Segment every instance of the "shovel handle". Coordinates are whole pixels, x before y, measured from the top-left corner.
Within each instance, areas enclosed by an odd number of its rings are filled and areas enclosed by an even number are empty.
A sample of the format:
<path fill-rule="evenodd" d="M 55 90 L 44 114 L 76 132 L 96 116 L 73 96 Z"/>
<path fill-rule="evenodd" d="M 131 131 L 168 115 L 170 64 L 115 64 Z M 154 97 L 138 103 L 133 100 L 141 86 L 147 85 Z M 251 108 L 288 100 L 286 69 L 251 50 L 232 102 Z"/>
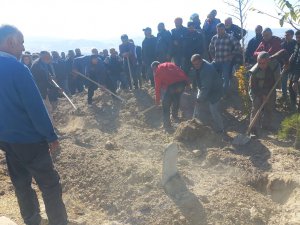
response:
<path fill-rule="evenodd" d="M 155 105 L 154 105 L 150 107 L 141 112 L 140 114 L 144 114 L 153 109 L 157 106 Z"/>
<path fill-rule="evenodd" d="M 250 124 L 247 130 L 247 135 L 249 135 L 252 128 L 256 122 L 259 117 L 262 110 L 265 105 L 268 101 L 273 92 L 281 79 L 285 71 L 284 69 L 280 74 L 280 75 L 270 91 L 269 92 L 265 99 L 264 100 L 260 107 L 256 113 L 254 117 L 250 123 Z"/>
<path fill-rule="evenodd" d="M 86 79 L 93 83 L 103 90 L 109 93 L 114 96 L 118 99 L 123 102 L 125 102 L 125 99 L 124 99 L 117 95 L 112 92 L 106 88 L 102 85 L 101 85 L 88 77 L 77 71 L 73 71 L 74 74 L 81 76 L 81 77 Z"/>

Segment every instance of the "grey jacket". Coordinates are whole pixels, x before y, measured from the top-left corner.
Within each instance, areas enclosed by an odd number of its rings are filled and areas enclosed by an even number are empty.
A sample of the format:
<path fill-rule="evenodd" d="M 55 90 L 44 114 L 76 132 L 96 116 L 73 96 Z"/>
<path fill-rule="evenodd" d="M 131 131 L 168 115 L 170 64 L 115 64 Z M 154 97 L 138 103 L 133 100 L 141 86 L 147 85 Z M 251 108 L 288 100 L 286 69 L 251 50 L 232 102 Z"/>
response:
<path fill-rule="evenodd" d="M 197 101 L 201 102 L 204 101 L 209 101 L 209 103 L 213 104 L 219 101 L 223 95 L 223 82 L 221 77 L 216 70 L 213 64 L 210 63 L 205 60 L 203 60 L 203 64 L 199 70 L 192 69 L 190 72 L 190 78 L 195 78 L 196 82 L 198 88 Z"/>

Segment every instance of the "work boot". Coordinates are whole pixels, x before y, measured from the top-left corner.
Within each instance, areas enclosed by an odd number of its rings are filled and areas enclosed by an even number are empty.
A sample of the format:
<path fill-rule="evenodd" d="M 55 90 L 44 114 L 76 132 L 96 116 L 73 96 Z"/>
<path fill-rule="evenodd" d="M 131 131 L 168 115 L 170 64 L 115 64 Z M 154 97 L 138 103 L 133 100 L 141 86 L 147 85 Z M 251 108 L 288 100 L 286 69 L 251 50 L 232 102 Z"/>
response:
<path fill-rule="evenodd" d="M 174 130 L 169 120 L 168 122 L 164 122 L 163 126 L 164 130 L 168 133 L 172 133 Z"/>
<path fill-rule="evenodd" d="M 258 138 L 259 137 L 259 133 L 257 128 L 252 128 L 250 132 L 250 136 L 254 138 Z"/>

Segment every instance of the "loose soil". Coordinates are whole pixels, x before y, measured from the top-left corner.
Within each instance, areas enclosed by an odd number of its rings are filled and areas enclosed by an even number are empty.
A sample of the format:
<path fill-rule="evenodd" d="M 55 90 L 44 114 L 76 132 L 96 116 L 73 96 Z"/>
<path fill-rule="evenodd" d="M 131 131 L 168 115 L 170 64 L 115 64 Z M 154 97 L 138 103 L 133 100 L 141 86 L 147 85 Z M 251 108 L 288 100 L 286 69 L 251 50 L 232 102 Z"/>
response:
<path fill-rule="evenodd" d="M 146 88 L 129 92 L 121 92 L 120 95 L 127 100 L 126 105 L 98 90 L 92 106 L 87 105 L 86 92 L 72 98 L 79 109 L 76 113 L 64 98 L 59 100 L 58 110 L 54 113 L 55 124 L 60 136 L 61 150 L 52 157 L 61 177 L 64 198 L 70 218 L 93 225 L 111 224 L 150 225 L 183 225 L 187 224 L 198 225 L 300 225 L 300 153 L 292 148 L 292 141 L 279 141 L 274 134 L 263 132 L 259 139 L 252 140 L 245 146 L 232 146 L 229 140 L 217 135 L 211 127 L 211 119 L 209 114 L 199 120 L 189 120 L 193 110 L 192 103 L 194 98 L 192 93 L 186 93 L 182 99 L 182 115 L 185 121 L 178 125 L 177 131 L 171 134 L 162 130 L 161 108 L 156 108 L 143 115 L 138 114 L 153 104 L 154 90 Z M 13 189 L 7 173 L 4 154 L 0 152 L 0 216 L 7 216 L 19 224 L 23 224 L 21 219 Z M 242 115 L 238 98 L 236 94 L 222 101 L 223 114 L 228 135 L 232 137 L 245 131 L 249 121 Z M 163 151 L 170 142 L 176 142 L 180 149 L 178 161 L 178 175 L 174 177 L 163 187 L 161 183 Z M 275 125 L 278 127 L 286 112 L 276 112 Z M 203 111 L 208 110 L 204 104 Z"/>

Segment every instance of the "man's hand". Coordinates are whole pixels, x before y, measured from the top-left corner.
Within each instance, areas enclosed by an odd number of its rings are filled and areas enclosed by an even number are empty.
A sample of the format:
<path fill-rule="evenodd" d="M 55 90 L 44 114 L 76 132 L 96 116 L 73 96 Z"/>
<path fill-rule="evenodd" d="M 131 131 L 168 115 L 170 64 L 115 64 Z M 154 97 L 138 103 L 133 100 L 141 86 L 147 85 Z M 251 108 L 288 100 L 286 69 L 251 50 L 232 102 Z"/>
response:
<path fill-rule="evenodd" d="M 53 153 L 58 149 L 60 148 L 60 144 L 58 140 L 55 141 L 50 143 L 49 144 L 49 150 L 52 154 Z"/>

